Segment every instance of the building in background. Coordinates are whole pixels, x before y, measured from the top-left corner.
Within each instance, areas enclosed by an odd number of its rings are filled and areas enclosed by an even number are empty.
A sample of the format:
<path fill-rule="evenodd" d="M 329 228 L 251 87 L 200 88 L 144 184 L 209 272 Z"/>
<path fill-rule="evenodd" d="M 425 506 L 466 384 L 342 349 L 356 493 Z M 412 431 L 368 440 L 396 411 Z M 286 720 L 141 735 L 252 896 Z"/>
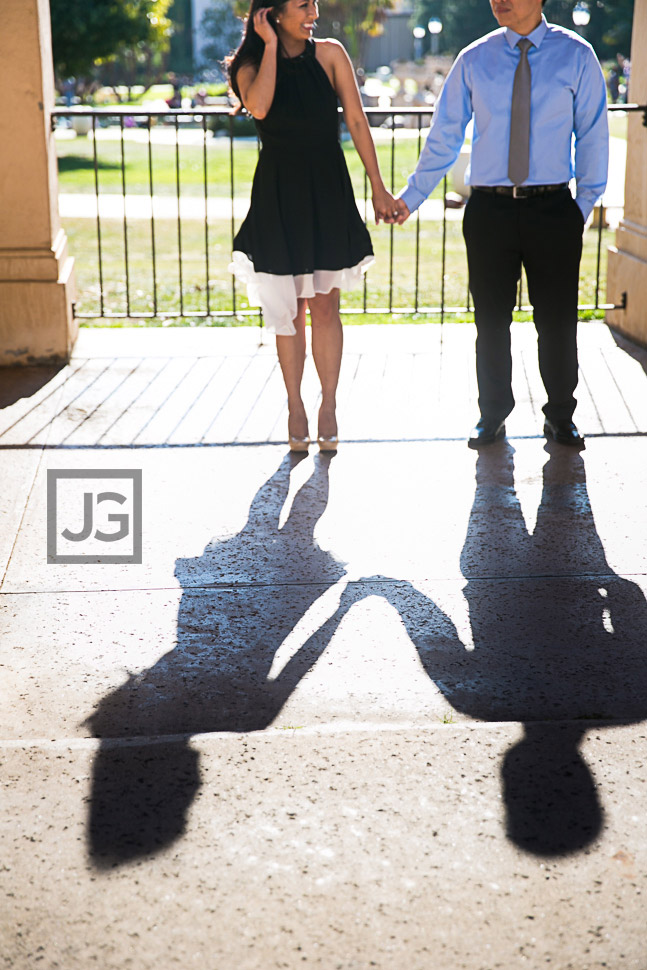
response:
<path fill-rule="evenodd" d="M 368 73 L 374 72 L 379 66 L 388 65 L 396 61 L 408 61 L 414 58 L 414 39 L 412 28 L 413 5 L 407 0 L 401 0 L 395 4 L 394 10 L 386 12 L 382 33 L 377 36 L 367 38 L 364 54 L 364 70 Z"/>
<path fill-rule="evenodd" d="M 413 9 L 412 0 L 396 0 L 393 10 L 386 13 L 382 32 L 379 36 L 367 38 L 364 50 L 363 67 L 367 72 L 371 72 L 381 65 L 386 65 L 398 60 L 411 60 L 414 55 L 414 41 L 411 24 Z M 201 25 L 203 16 L 210 6 L 210 0 L 174 0 L 169 14 L 177 25 L 172 50 L 172 61 L 171 68 L 178 73 L 189 73 L 188 62 L 195 71 L 201 63 L 200 53 L 205 41 L 202 35 Z M 343 41 L 343 33 L 339 28 L 335 31 L 327 32 Z"/>
<path fill-rule="evenodd" d="M 193 48 L 194 64 L 199 64 L 201 60 L 200 54 L 204 41 L 201 29 L 201 24 L 204 14 L 210 5 L 210 0 L 190 0 L 192 7 L 192 22 Z"/>

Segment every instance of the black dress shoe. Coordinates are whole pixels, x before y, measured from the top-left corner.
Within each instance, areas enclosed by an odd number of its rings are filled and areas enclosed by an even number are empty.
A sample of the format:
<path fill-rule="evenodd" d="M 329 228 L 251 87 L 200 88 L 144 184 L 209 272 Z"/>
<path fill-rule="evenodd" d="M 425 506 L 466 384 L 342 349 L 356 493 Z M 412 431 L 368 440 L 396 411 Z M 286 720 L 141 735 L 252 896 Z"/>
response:
<path fill-rule="evenodd" d="M 472 430 L 468 439 L 468 447 L 477 449 L 483 446 L 489 445 L 505 437 L 506 430 L 504 421 L 481 418 L 473 430 Z"/>
<path fill-rule="evenodd" d="M 584 438 L 580 434 L 576 426 L 571 419 L 559 419 L 553 420 L 546 418 L 544 425 L 544 433 L 546 437 L 564 445 L 581 449 L 585 448 Z"/>

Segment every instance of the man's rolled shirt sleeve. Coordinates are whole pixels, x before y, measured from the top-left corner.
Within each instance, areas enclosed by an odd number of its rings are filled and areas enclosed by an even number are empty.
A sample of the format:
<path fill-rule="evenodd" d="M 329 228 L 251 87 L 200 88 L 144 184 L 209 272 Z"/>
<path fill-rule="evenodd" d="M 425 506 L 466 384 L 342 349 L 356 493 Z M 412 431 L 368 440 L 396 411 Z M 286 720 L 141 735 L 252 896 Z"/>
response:
<path fill-rule="evenodd" d="M 606 85 L 600 64 L 592 49 L 588 49 L 583 65 L 580 83 L 575 93 L 573 126 L 575 135 L 575 157 L 576 201 L 582 212 L 585 222 L 606 187 L 608 174 L 609 140 Z"/>
<path fill-rule="evenodd" d="M 408 186 L 400 195 L 412 214 L 432 192 L 457 159 L 464 141 L 466 128 L 472 116 L 472 103 L 470 87 L 466 75 L 469 66 L 460 54 L 447 76 L 436 105 L 428 137 L 415 170 L 408 179 Z"/>

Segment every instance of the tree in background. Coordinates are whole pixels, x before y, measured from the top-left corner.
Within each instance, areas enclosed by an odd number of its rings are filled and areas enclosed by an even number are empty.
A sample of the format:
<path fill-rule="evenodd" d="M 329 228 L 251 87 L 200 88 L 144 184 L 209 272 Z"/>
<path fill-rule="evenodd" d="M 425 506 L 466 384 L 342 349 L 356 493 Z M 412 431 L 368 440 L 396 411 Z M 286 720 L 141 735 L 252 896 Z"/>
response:
<path fill-rule="evenodd" d="M 432 16 L 442 20 L 441 49 L 454 54 L 473 41 L 497 27 L 488 0 L 416 0 L 414 22 L 424 26 Z M 591 20 L 582 33 L 592 45 L 601 59 L 613 58 L 619 52 L 630 55 L 634 0 L 589 0 L 588 4 Z M 573 29 L 572 13 L 577 0 L 547 0 L 543 11 L 549 21 Z"/>
<path fill-rule="evenodd" d="M 338 36 L 342 39 L 356 68 L 361 66 L 366 38 L 379 33 L 386 12 L 394 7 L 394 0 L 328 0 L 322 5 L 318 25 L 318 33 L 321 37 Z M 234 5 L 235 12 L 241 17 L 245 16 L 249 7 L 248 0 L 235 0 Z"/>
<path fill-rule="evenodd" d="M 632 33 L 634 10 L 634 0 L 617 0 L 613 5 L 613 16 L 607 24 L 602 39 L 611 57 L 611 52 L 621 53 L 630 58 L 631 51 Z"/>
<path fill-rule="evenodd" d="M 171 24 L 167 17 L 170 0 L 50 0 L 53 53 L 55 70 L 59 77 L 79 76 L 83 77 L 89 75 L 97 61 L 102 61 L 131 52 L 135 56 L 144 48 L 163 50 L 168 47 L 171 29 Z"/>
<path fill-rule="evenodd" d="M 194 65 L 194 55 L 192 17 L 192 0 L 171 0 L 167 15 L 172 25 L 168 57 L 168 68 L 176 74 L 184 75 L 193 73 Z"/>
<path fill-rule="evenodd" d="M 634 0 L 591 0 L 587 4 L 591 18 L 586 28 L 580 29 L 584 36 L 591 44 L 601 60 L 614 58 L 619 51 L 628 57 L 630 53 L 633 18 Z M 543 11 L 549 21 L 573 29 L 572 12 L 576 2 L 569 0 L 547 0 Z"/>
<path fill-rule="evenodd" d="M 223 77 L 222 63 L 225 57 L 238 47 L 242 36 L 242 26 L 241 19 L 235 14 L 233 0 L 211 0 L 210 5 L 205 11 L 201 20 L 200 29 L 202 43 L 200 47 L 196 65 L 199 70 L 215 71 L 219 76 Z"/>
<path fill-rule="evenodd" d="M 438 18 L 442 23 L 443 29 L 439 39 L 440 50 L 454 54 L 473 41 L 496 28 L 497 24 L 492 13 L 488 0 L 427 0 L 417 0 L 414 15 L 415 22 L 425 27 L 431 18 Z"/>
<path fill-rule="evenodd" d="M 378 35 L 381 31 L 386 11 L 393 9 L 393 0 L 343 0 L 339 2 L 328 0 L 319 21 L 321 36 L 333 36 L 337 31 L 330 28 L 337 23 L 348 52 L 356 68 L 362 67 L 365 44 L 368 37 Z"/>

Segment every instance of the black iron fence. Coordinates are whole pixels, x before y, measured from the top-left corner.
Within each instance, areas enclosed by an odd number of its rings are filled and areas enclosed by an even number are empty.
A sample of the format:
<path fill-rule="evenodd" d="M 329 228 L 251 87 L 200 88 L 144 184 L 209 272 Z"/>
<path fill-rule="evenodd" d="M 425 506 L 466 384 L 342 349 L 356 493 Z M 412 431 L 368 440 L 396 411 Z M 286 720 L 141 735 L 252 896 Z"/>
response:
<path fill-rule="evenodd" d="M 58 137 L 61 210 L 77 265 L 79 297 L 75 310 L 78 319 L 174 320 L 259 315 L 259 310 L 249 306 L 228 269 L 233 237 L 246 211 L 258 147 L 249 118 L 232 116 L 226 106 L 157 111 L 119 107 L 56 109 L 51 120 Z M 384 314 L 421 313 L 444 316 L 470 313 L 471 306 L 461 225 L 464 194 L 459 165 L 454 171 L 455 186 L 446 177 L 433 195 L 403 227 L 381 226 L 372 233 L 377 260 L 366 276 L 362 292 L 345 294 L 342 313 Z M 420 153 L 433 108 L 368 108 L 383 176 L 393 192 L 400 190 Z M 623 185 L 612 184 L 586 231 L 580 285 L 580 311 L 603 311 L 613 306 L 602 302 L 606 276 L 605 243 L 610 232 L 609 214 L 619 218 L 623 204 Z M 368 222 L 371 214 L 367 180 L 354 151 L 346 154 L 356 194 Z M 609 112 L 641 113 L 647 126 L 647 105 L 609 105 Z M 526 310 L 523 279 L 518 292 L 518 310 Z"/>

